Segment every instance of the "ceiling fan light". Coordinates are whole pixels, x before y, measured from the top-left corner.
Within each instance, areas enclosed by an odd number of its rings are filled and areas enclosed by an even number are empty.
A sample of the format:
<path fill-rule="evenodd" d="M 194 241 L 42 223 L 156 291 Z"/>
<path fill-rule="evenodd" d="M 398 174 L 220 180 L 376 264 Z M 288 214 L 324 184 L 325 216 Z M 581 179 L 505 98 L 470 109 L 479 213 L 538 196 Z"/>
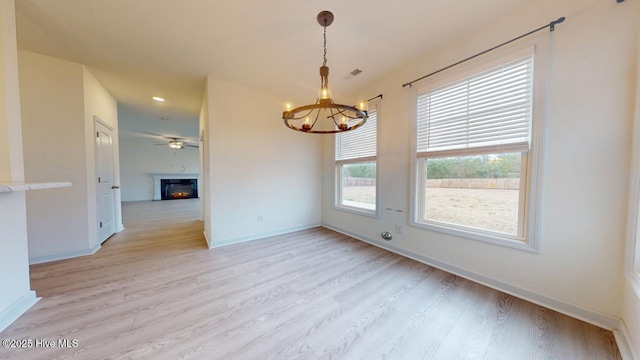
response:
<path fill-rule="evenodd" d="M 173 141 L 169 142 L 169 147 L 173 149 L 179 149 L 183 148 L 183 143 L 179 141 Z"/>

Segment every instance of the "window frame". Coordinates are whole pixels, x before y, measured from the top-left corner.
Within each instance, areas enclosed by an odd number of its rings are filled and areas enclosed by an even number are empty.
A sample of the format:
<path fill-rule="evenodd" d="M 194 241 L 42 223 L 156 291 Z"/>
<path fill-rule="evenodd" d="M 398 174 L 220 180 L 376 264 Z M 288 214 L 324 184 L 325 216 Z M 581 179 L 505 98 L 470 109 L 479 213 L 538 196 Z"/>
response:
<path fill-rule="evenodd" d="M 475 240 L 491 244 L 532 252 L 540 252 L 541 220 L 542 168 L 544 153 L 544 129 L 547 116 L 545 101 L 547 89 L 548 61 L 548 34 L 497 50 L 490 54 L 442 72 L 428 79 L 423 80 L 413 87 L 412 98 L 413 125 L 411 141 L 411 163 L 410 226 L 467 239 Z M 425 157 L 418 157 L 417 132 L 417 106 L 419 94 L 453 83 L 461 79 L 478 74 L 527 55 L 532 54 L 534 59 L 533 66 L 532 121 L 530 131 L 529 152 L 523 152 L 522 167 L 526 164 L 525 175 L 521 172 L 520 207 L 523 207 L 524 213 L 519 210 L 519 229 L 522 225 L 522 236 L 510 236 L 506 234 L 464 226 L 458 226 L 442 222 L 426 221 L 421 219 L 421 207 L 424 203 L 419 186 L 425 185 L 426 178 L 422 174 L 419 162 L 425 162 Z"/>
<path fill-rule="evenodd" d="M 528 164 L 529 155 L 525 152 L 520 152 L 521 157 L 518 208 L 517 234 L 510 234 L 459 224 L 445 222 L 426 218 L 426 213 L 422 213 L 426 207 L 426 177 L 420 175 L 426 172 L 425 166 L 427 161 L 431 159 L 455 157 L 456 156 L 436 157 L 421 157 L 417 158 L 417 171 L 419 184 L 416 190 L 418 198 L 418 206 L 417 210 L 418 221 L 422 224 L 427 224 L 438 227 L 450 228 L 462 231 L 472 232 L 489 236 L 494 236 L 503 237 L 510 240 L 524 241 L 525 237 L 525 228 L 526 222 L 525 218 L 526 210 L 526 182 L 529 167 Z M 495 152 L 487 152 L 485 153 L 478 153 L 478 155 L 495 154 Z M 501 154 L 509 153 L 508 151 Z M 462 155 L 465 156 L 473 156 L 471 155 Z"/>
<path fill-rule="evenodd" d="M 378 156 L 379 152 L 379 145 L 378 136 L 380 132 L 380 99 L 369 101 L 368 107 L 370 112 L 376 112 L 376 155 L 344 160 L 335 160 L 336 156 L 335 152 L 336 146 L 337 136 L 334 136 L 333 148 L 334 170 L 334 195 L 333 208 L 339 210 L 347 212 L 376 218 L 380 218 L 380 176 Z M 342 195 L 342 165 L 348 165 L 366 163 L 371 163 L 375 163 L 376 169 L 375 210 L 372 210 L 354 206 L 345 205 L 341 203 Z"/>
<path fill-rule="evenodd" d="M 625 252 L 625 274 L 632 289 L 639 298 L 640 296 L 640 73 L 636 72 L 636 93 L 632 136 L 631 163 L 629 187 L 627 228 Z M 636 68 L 640 72 L 640 62 Z M 640 45 L 640 37 L 637 43 Z M 640 56 L 640 47 L 638 53 Z M 637 34 L 640 35 L 640 30 Z"/>

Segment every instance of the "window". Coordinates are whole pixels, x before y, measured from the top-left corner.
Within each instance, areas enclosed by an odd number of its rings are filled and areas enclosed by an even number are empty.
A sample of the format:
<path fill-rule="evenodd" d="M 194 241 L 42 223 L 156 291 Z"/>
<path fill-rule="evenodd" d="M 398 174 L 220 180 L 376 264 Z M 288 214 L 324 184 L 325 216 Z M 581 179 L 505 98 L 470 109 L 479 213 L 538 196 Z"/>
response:
<path fill-rule="evenodd" d="M 442 78 L 417 90 L 416 115 L 416 180 L 413 225 L 465 237 L 532 250 L 528 243 L 528 230 L 534 214 L 530 209 L 534 204 L 529 198 L 536 193 L 532 188 L 532 166 L 531 152 L 532 144 L 532 127 L 537 125 L 534 114 L 534 56 L 531 49 L 489 64 L 469 68 L 455 77 Z"/>
<path fill-rule="evenodd" d="M 377 183 L 377 117 L 378 113 L 376 105 L 370 106 L 367 121 L 363 126 L 355 130 L 336 134 L 335 139 L 336 191 L 336 207 L 343 209 L 377 215 L 377 208 L 378 190 Z"/>

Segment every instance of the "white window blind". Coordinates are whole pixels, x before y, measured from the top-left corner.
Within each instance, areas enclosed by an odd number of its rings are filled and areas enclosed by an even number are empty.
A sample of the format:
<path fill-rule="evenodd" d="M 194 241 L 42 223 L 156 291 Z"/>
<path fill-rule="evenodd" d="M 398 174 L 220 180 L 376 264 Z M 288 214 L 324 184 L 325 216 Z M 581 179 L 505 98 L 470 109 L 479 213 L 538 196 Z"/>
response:
<path fill-rule="evenodd" d="M 335 143 L 335 160 L 337 161 L 375 157 L 377 153 L 377 112 L 373 110 L 368 113 L 367 122 L 359 128 L 354 130 L 336 134 Z"/>
<path fill-rule="evenodd" d="M 520 59 L 442 87 L 419 94 L 417 104 L 417 151 L 419 157 L 447 156 L 464 153 L 468 154 L 476 152 L 516 152 L 529 150 L 530 129 L 532 109 L 533 55 L 524 58 Z"/>

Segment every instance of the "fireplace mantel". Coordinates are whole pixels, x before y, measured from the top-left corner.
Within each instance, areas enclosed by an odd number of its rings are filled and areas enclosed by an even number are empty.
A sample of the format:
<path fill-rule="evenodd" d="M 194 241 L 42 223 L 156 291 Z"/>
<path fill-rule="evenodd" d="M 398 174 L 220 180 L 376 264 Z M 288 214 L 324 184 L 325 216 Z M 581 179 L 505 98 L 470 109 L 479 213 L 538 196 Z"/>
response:
<path fill-rule="evenodd" d="M 153 200 L 161 200 L 161 179 L 198 179 L 199 183 L 199 174 L 187 173 L 150 173 L 154 180 L 154 195 Z"/>

